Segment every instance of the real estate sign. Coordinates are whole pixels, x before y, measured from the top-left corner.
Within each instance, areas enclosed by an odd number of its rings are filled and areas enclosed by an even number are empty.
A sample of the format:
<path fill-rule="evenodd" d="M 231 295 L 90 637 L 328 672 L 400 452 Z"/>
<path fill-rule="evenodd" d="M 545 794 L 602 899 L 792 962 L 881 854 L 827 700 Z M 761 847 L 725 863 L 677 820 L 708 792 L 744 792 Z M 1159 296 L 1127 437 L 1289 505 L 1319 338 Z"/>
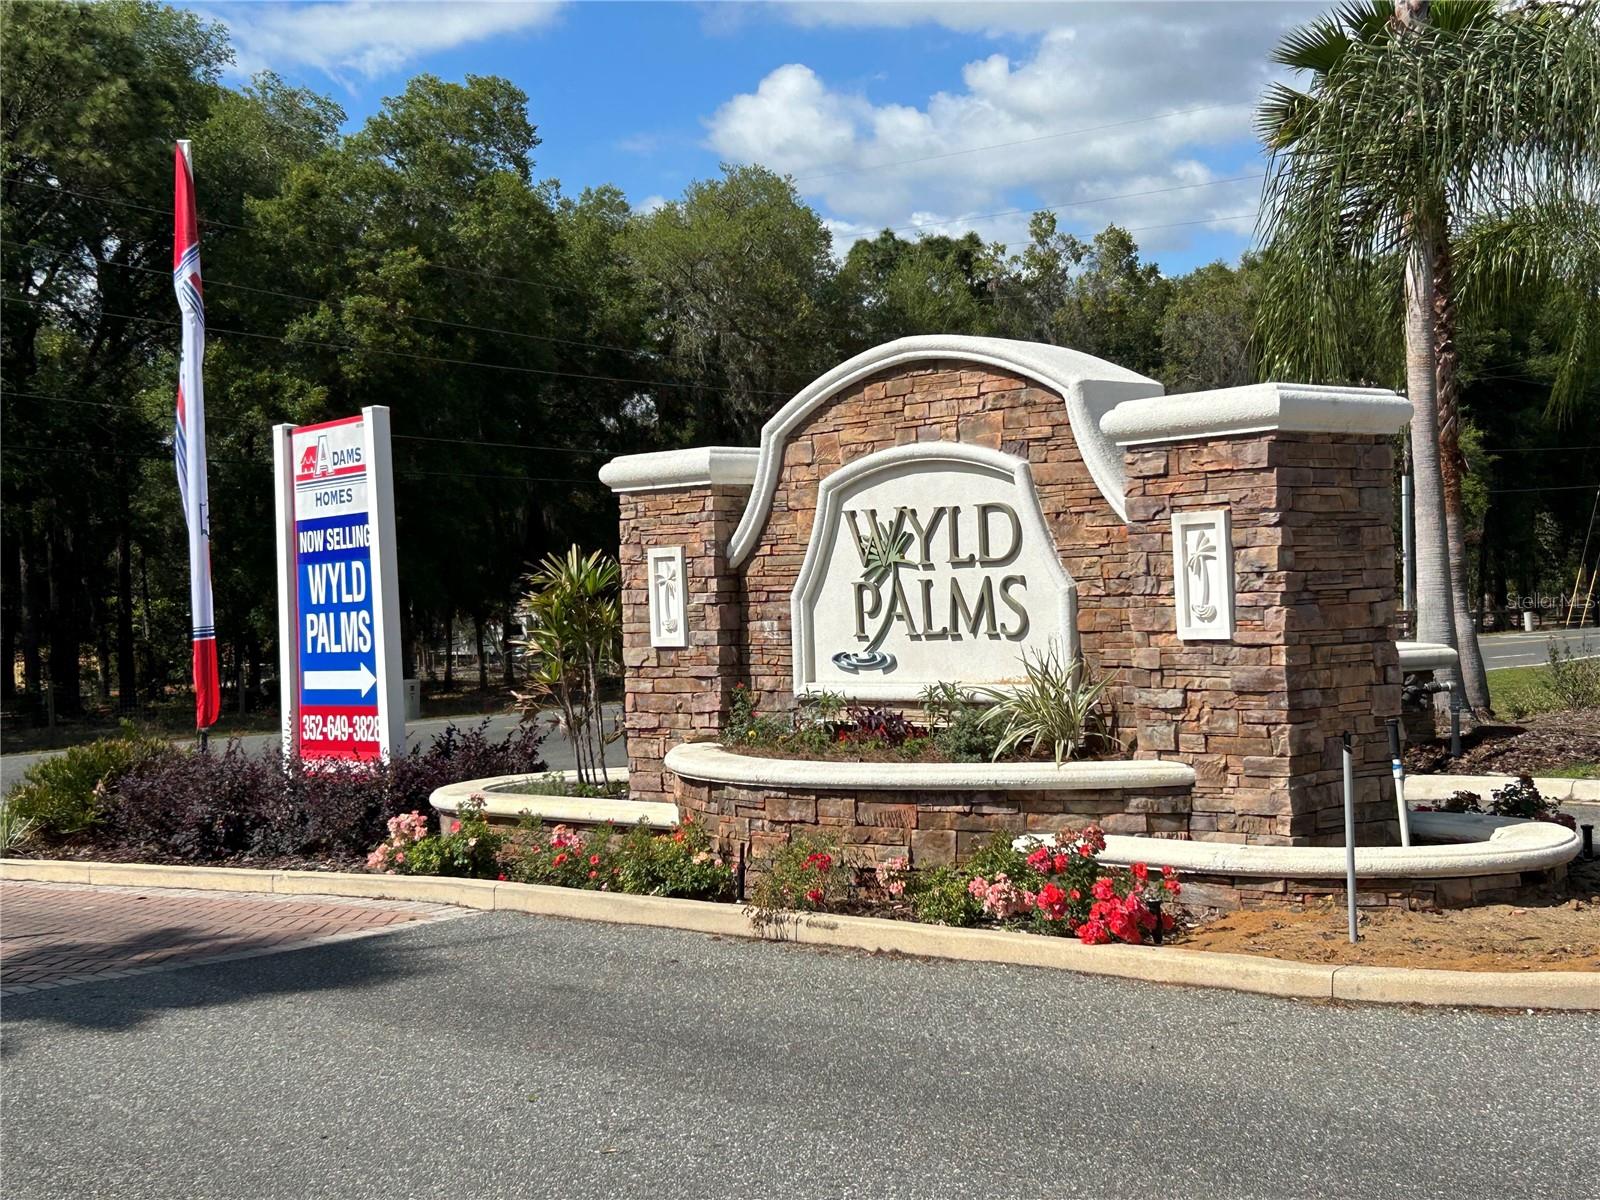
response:
<path fill-rule="evenodd" d="M 358 415 L 313 425 L 275 427 L 282 709 L 285 752 L 306 759 L 373 760 L 404 748 L 404 729 L 388 408 L 368 407 Z"/>

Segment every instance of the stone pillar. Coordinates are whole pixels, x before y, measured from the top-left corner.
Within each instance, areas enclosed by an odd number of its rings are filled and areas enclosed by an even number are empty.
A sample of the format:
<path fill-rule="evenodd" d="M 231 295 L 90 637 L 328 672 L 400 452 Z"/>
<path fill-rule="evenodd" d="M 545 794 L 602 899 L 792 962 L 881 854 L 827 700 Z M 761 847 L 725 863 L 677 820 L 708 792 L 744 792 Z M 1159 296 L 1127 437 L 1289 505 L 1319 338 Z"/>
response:
<path fill-rule="evenodd" d="M 1124 447 L 1129 528 L 1128 618 L 1134 641 L 1131 697 L 1140 757 L 1179 758 L 1197 771 L 1190 831 L 1198 839 L 1277 844 L 1343 843 L 1341 733 L 1354 735 L 1359 845 L 1398 840 L 1384 721 L 1400 714 L 1400 670 L 1395 643 L 1397 607 L 1393 533 L 1393 436 L 1410 417 L 1410 405 L 1392 392 L 1266 384 L 1121 404 L 1101 421 L 1103 430 Z M 1184 579 L 1175 581 L 1175 513 L 1211 532 L 1206 514 L 1226 513 L 1229 526 L 1217 562 L 1232 567 L 1231 592 L 1202 607 L 1212 624 L 1197 620 L 1180 594 L 1211 567 L 1193 562 L 1194 541 L 1184 541 Z M 1231 627 L 1210 609 L 1231 601 Z"/>
<path fill-rule="evenodd" d="M 719 731 L 732 689 L 739 677 L 742 610 L 739 578 L 726 561 L 726 548 L 747 502 L 758 452 L 753 449 L 712 447 L 620 457 L 605 465 L 600 479 L 619 494 L 625 712 L 631 797 L 641 800 L 674 801 L 674 788 L 663 776 L 662 759 L 679 742 L 708 739 Z M 672 572 L 673 551 L 682 549 L 682 629 L 660 630 L 651 621 L 651 549 L 664 551 L 668 566 L 656 569 Z"/>

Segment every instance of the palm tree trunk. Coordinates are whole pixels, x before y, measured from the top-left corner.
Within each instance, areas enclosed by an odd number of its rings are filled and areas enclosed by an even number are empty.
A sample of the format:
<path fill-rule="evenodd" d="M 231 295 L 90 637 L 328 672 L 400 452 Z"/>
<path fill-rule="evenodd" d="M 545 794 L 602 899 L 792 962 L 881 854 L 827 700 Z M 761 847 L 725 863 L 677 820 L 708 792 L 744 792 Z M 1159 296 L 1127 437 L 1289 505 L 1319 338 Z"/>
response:
<path fill-rule="evenodd" d="M 1462 494 L 1462 478 L 1467 464 L 1460 447 L 1458 356 L 1454 345 L 1455 313 L 1452 261 L 1447 237 L 1441 236 L 1435 249 L 1433 301 L 1439 435 L 1439 453 L 1444 500 L 1453 619 L 1458 639 L 1459 668 L 1457 676 L 1465 703 L 1475 714 L 1486 713 L 1490 707 L 1487 677 L 1470 608 L 1465 535 L 1467 523 Z"/>
<path fill-rule="evenodd" d="M 1407 389 L 1413 407 L 1412 430 L 1417 591 L 1417 637 L 1420 641 L 1443 644 L 1455 649 L 1457 642 L 1448 562 L 1447 529 L 1439 446 L 1435 341 L 1433 269 L 1439 232 L 1427 219 L 1412 216 L 1412 243 L 1407 255 L 1405 286 L 1405 345 Z"/>

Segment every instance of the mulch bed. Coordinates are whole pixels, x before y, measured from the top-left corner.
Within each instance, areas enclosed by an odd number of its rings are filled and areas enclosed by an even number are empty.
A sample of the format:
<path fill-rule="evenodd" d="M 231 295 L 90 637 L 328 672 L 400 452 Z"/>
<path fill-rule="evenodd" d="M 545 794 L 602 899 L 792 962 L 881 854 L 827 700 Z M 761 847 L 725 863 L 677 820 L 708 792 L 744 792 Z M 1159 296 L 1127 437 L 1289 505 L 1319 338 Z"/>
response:
<path fill-rule="evenodd" d="M 1485 724 L 1462 734 L 1463 754 L 1459 759 L 1449 759 L 1447 739 L 1410 744 L 1406 747 L 1405 764 L 1408 774 L 1498 774 L 1538 776 L 1577 762 L 1600 762 L 1600 708 L 1550 713 L 1529 717 L 1519 724 Z"/>

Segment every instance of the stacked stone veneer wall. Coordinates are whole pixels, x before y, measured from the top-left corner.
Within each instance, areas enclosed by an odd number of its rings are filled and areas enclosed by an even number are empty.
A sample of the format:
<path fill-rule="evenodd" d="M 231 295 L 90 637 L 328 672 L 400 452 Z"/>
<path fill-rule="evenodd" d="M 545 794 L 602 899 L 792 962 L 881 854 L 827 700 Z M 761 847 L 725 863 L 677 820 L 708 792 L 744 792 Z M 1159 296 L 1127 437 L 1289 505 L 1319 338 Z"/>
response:
<path fill-rule="evenodd" d="M 662 760 L 673 744 L 716 737 L 740 673 L 742 610 L 738 576 L 727 563 L 725 550 L 748 498 L 748 488 L 721 484 L 698 485 L 627 493 L 620 495 L 623 647 L 626 672 L 624 710 L 631 795 L 637 800 L 674 800 L 674 781 L 663 773 Z M 669 545 L 684 546 L 689 645 L 680 649 L 651 646 L 648 611 L 647 547 Z"/>
<path fill-rule="evenodd" d="M 810 538 L 821 479 L 845 463 L 871 453 L 918 441 L 965 442 L 1027 459 L 1061 560 L 1077 585 L 1080 636 L 1085 657 L 1100 675 L 1121 677 L 1130 664 L 1128 635 L 1121 607 L 1123 591 L 1112 584 L 1125 570 L 1126 526 L 1092 480 L 1072 431 L 1066 404 L 1059 394 L 1017 375 L 969 363 L 933 362 L 891 369 L 848 386 L 818 407 L 788 438 L 771 510 L 756 546 L 741 567 L 747 611 L 745 659 L 757 701 L 768 708 L 787 708 L 794 696 L 789 604 Z"/>
<path fill-rule="evenodd" d="M 1091 791 L 1029 790 L 993 791 L 855 790 L 849 791 L 729 784 L 682 779 L 677 792 L 681 818 L 695 820 L 712 833 L 720 851 L 749 865 L 797 832 L 821 833 L 836 838 L 853 863 L 868 864 L 899 857 L 920 868 L 961 861 L 996 833 L 1054 833 L 1096 822 L 1109 832 L 1157 836 L 1182 836 L 1188 823 L 1189 787 L 1098 789 Z"/>
<path fill-rule="evenodd" d="M 1196 838 L 1290 844 L 1342 843 L 1342 732 L 1355 734 L 1358 838 L 1367 845 L 1397 837 L 1383 721 L 1400 713 L 1400 669 L 1393 641 L 1396 610 L 1391 521 L 1393 452 L 1388 440 L 1368 435 L 1265 433 L 1129 448 L 1127 492 L 1130 532 L 1127 613 L 1135 643 L 1131 681 L 1140 757 L 1179 757 L 1197 770 L 1191 832 Z M 1175 632 L 1171 515 L 1176 511 L 1225 508 L 1231 513 L 1235 577 L 1235 634 L 1229 641 L 1181 641 Z"/>

